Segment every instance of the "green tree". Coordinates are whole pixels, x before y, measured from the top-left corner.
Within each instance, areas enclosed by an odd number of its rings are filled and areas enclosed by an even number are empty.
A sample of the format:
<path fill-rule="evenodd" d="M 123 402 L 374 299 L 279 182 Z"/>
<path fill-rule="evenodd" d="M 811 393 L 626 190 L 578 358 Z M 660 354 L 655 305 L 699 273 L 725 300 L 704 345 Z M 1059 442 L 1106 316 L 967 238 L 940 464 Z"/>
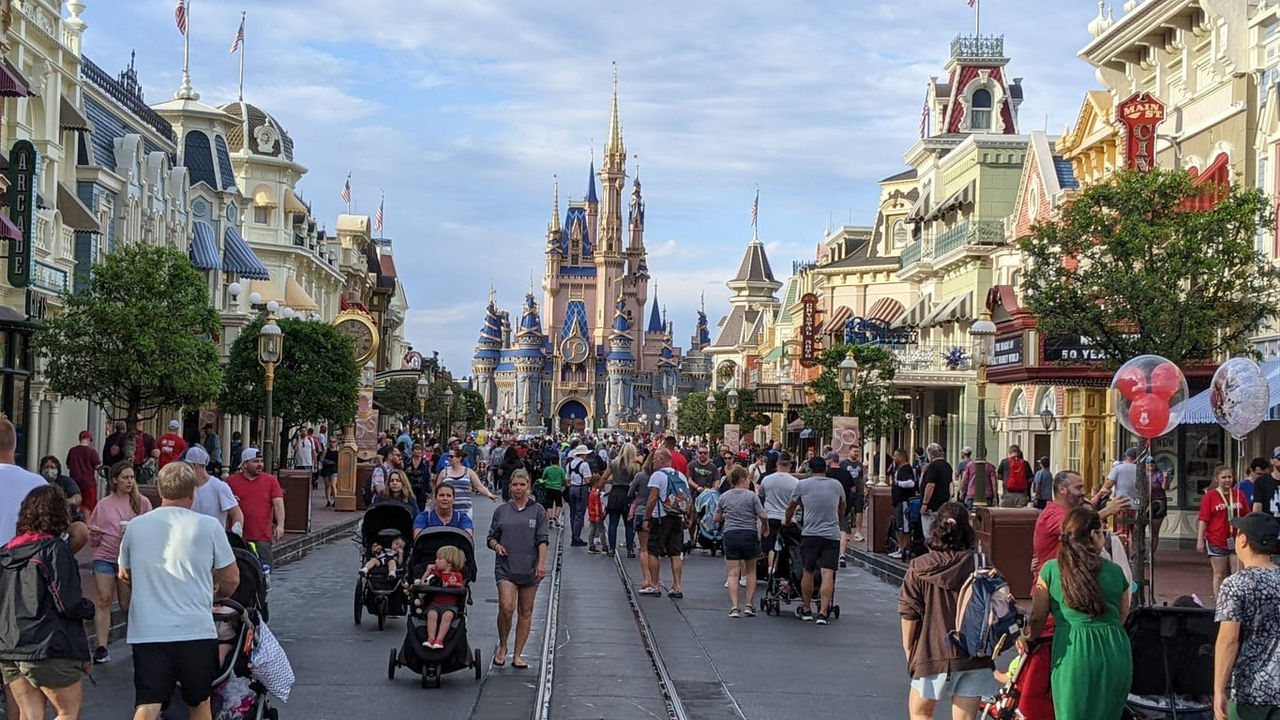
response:
<path fill-rule="evenodd" d="M 93 401 L 117 420 L 126 420 L 131 436 L 136 422 L 166 408 L 195 407 L 216 399 L 224 381 L 214 337 L 219 330 L 218 313 L 211 307 L 205 281 L 184 253 L 168 248 L 128 244 L 117 249 L 92 270 L 86 292 L 63 295 L 64 312 L 48 318 L 32 337 L 32 350 L 48 359 L 45 372 L 51 388 L 60 395 Z"/>
<path fill-rule="evenodd" d="M 1114 368 L 1138 354 L 1158 354 L 1180 364 L 1212 359 L 1221 353 L 1244 351 L 1261 324 L 1275 320 L 1280 312 L 1280 277 L 1256 248 L 1259 227 L 1270 227 L 1274 220 L 1267 197 L 1256 189 L 1235 186 L 1208 210 L 1186 209 L 1204 198 L 1207 187 L 1195 185 L 1186 173 L 1157 169 L 1150 173 L 1120 171 L 1108 182 L 1089 187 L 1054 219 L 1034 226 L 1032 234 L 1020 242 L 1034 269 L 1023 280 L 1026 302 L 1044 337 L 1082 336 L 1101 352 L 1106 367 Z"/>
<path fill-rule="evenodd" d="M 468 424 L 469 429 L 487 426 L 487 407 L 483 396 L 477 390 L 463 389 L 458 399 L 461 416 Z"/>
<path fill-rule="evenodd" d="M 712 422 L 705 405 L 708 391 L 691 393 L 683 398 L 678 405 L 677 410 L 678 425 L 680 434 L 697 435 L 705 435 L 710 433 Z"/>
<path fill-rule="evenodd" d="M 419 416 L 419 402 L 417 398 L 417 379 L 410 377 L 396 377 L 388 380 L 383 387 L 375 388 L 374 395 L 374 400 L 381 416 L 392 418 L 407 428 L 413 419 Z"/>
<path fill-rule="evenodd" d="M 892 400 L 892 381 L 897 369 L 896 359 L 888 349 L 874 345 L 846 345 L 840 344 L 824 350 L 818 358 L 822 369 L 818 378 L 806 384 L 817 396 L 815 401 L 799 412 L 807 427 L 827 438 L 832 433 L 832 416 L 843 415 L 843 394 L 838 385 L 838 366 L 851 351 L 858 366 L 856 389 L 851 394 L 850 416 L 859 417 L 859 426 L 864 437 L 875 438 L 886 436 L 905 422 L 905 412 L 900 404 Z M 879 379 L 872 383 L 873 371 Z"/>
<path fill-rule="evenodd" d="M 283 335 L 281 362 L 276 365 L 273 398 L 273 412 L 281 419 L 285 432 L 304 423 L 326 421 L 338 427 L 350 423 L 355 417 L 361 372 L 355 360 L 351 340 L 329 324 L 298 319 L 277 319 Z M 265 321 L 259 317 L 244 328 L 232 347 L 226 375 L 227 385 L 221 401 L 222 409 L 229 413 L 260 417 L 265 414 L 265 370 L 258 361 L 258 333 Z"/>
<path fill-rule="evenodd" d="M 714 393 L 717 403 L 716 411 L 709 415 L 706 406 L 706 398 L 709 392 L 697 392 L 688 395 L 681 399 L 677 411 L 679 434 L 708 435 L 713 438 L 720 437 L 723 433 L 723 426 L 730 423 L 730 414 L 728 409 L 727 394 L 723 392 Z M 759 426 L 769 422 L 768 417 L 756 408 L 754 390 L 739 390 L 739 407 L 734 416 L 734 420 L 740 427 L 741 436 L 746 437 Z"/>

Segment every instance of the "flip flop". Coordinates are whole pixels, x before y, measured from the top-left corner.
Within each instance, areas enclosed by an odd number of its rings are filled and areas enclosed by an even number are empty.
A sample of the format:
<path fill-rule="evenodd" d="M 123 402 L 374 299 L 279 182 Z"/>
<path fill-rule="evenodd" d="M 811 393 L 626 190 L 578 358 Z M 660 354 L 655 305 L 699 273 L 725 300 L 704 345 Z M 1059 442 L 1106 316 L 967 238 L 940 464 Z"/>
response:
<path fill-rule="evenodd" d="M 492 664 L 497 667 L 501 667 L 505 665 L 506 662 L 505 653 L 501 655 L 498 654 L 498 650 L 495 646 L 495 648 L 492 660 Z"/>
<path fill-rule="evenodd" d="M 522 656 L 518 655 L 513 658 L 512 667 L 515 669 L 528 669 L 529 665 L 523 661 Z"/>

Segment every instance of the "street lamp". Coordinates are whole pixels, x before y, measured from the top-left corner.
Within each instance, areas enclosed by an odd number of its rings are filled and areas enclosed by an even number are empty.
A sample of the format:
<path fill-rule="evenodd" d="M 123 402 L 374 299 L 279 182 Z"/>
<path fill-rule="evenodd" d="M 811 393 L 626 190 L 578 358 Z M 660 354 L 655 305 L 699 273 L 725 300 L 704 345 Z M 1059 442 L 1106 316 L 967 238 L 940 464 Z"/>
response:
<path fill-rule="evenodd" d="M 838 374 L 838 385 L 843 394 L 843 412 L 846 417 L 850 414 L 852 394 L 856 387 L 858 365 L 853 356 L 853 352 L 851 349 L 839 365 Z"/>
<path fill-rule="evenodd" d="M 273 403 L 274 377 L 276 364 L 280 362 L 282 357 L 283 332 L 270 315 L 258 333 L 258 360 L 264 366 L 266 399 L 266 428 L 263 441 L 263 458 L 267 473 L 272 471 L 274 436 Z"/>
<path fill-rule="evenodd" d="M 662 413 L 655 413 L 655 430 L 660 431 L 662 430 L 662 423 L 661 425 Z"/>
<path fill-rule="evenodd" d="M 452 387 L 448 387 L 444 393 L 446 412 L 446 426 L 444 430 L 441 434 L 443 436 L 447 433 L 451 433 L 451 415 L 454 398 L 454 392 Z"/>
<path fill-rule="evenodd" d="M 998 432 L 1000 417 L 997 411 L 993 409 L 988 416 L 989 426 L 993 434 Z"/>
<path fill-rule="evenodd" d="M 736 412 L 739 406 L 739 397 L 737 389 L 732 387 L 727 394 L 727 403 L 730 415 L 730 423 L 733 424 L 736 420 Z"/>
<path fill-rule="evenodd" d="M 994 354 L 996 327 L 991 320 L 989 311 L 984 310 L 980 318 L 971 325 L 970 332 L 973 343 L 973 355 L 977 368 L 977 408 L 978 422 L 976 444 L 975 501 L 979 504 L 989 505 L 987 490 L 987 453 L 984 422 L 987 378 L 987 369 Z"/>
<path fill-rule="evenodd" d="M 426 440 L 425 427 L 425 403 L 428 396 L 429 388 L 429 382 L 424 375 L 420 377 L 416 384 L 416 395 L 419 405 L 419 411 L 420 432 L 424 441 Z"/>
<path fill-rule="evenodd" d="M 1050 432 L 1052 430 L 1055 423 L 1054 412 L 1046 407 L 1040 411 L 1039 415 L 1041 419 L 1043 428 L 1046 432 Z"/>
<path fill-rule="evenodd" d="M 779 395 L 782 411 L 781 419 L 782 441 L 784 451 L 788 448 L 788 413 L 791 400 L 791 385 L 783 384 L 779 386 Z"/>

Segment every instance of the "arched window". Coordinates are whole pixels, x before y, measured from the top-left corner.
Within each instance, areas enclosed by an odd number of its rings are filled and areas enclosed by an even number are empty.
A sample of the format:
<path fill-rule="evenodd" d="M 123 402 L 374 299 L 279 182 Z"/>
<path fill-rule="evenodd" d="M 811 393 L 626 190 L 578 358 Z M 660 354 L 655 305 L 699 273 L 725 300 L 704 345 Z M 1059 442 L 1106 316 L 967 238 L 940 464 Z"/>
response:
<path fill-rule="evenodd" d="M 1020 284 L 1022 279 L 1020 270 L 1013 270 L 1010 275 L 1009 283 L 1013 288 L 1017 289 Z"/>
<path fill-rule="evenodd" d="M 901 248 L 908 244 L 910 240 L 909 232 L 904 221 L 898 220 L 893 227 L 893 248 Z"/>
<path fill-rule="evenodd" d="M 970 129 L 991 129 L 992 96 L 990 91 L 984 88 L 979 88 L 973 92 L 970 101 Z"/>
<path fill-rule="evenodd" d="M 1021 417 L 1027 415 L 1027 399 L 1025 393 L 1020 389 L 1014 391 L 1014 395 L 1011 399 L 1009 417 Z"/>

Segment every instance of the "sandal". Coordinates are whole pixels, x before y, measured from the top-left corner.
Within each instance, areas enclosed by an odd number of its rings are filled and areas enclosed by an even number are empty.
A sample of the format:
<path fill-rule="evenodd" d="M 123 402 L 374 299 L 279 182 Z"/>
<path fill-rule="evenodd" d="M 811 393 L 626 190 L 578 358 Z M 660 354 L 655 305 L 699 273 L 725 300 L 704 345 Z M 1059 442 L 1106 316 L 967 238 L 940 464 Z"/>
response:
<path fill-rule="evenodd" d="M 744 606 L 743 611 L 744 615 L 748 617 L 754 617 L 756 613 L 752 605 L 748 604 Z"/>
<path fill-rule="evenodd" d="M 528 669 L 529 665 L 525 663 L 521 655 L 517 655 L 513 658 L 512 667 L 515 669 Z"/>
<path fill-rule="evenodd" d="M 492 664 L 497 667 L 501 667 L 505 665 L 506 661 L 505 652 L 500 655 L 496 646 L 495 648 L 492 660 Z"/>

